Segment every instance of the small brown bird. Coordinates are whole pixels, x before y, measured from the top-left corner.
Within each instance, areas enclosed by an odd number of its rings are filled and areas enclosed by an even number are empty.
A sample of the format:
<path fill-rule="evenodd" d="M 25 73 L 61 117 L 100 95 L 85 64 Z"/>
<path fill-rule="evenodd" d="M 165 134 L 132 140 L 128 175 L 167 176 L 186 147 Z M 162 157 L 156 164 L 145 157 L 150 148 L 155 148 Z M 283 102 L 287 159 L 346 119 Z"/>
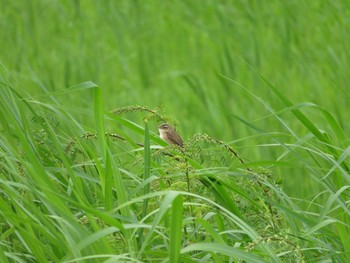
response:
<path fill-rule="evenodd" d="M 173 144 L 178 145 L 181 147 L 183 147 L 183 142 L 181 138 L 175 130 L 169 124 L 165 123 L 158 127 L 160 135 L 160 138 L 169 143 L 169 144 Z"/>

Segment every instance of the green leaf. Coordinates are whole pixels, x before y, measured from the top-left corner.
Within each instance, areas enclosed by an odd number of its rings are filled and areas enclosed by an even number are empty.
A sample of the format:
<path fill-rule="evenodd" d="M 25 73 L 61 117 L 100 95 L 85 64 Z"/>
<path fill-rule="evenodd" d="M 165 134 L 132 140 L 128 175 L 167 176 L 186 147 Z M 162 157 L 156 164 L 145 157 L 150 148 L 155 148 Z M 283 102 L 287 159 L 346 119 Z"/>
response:
<path fill-rule="evenodd" d="M 186 247 L 181 250 L 181 254 L 191 253 L 193 252 L 202 251 L 210 253 L 215 253 L 225 255 L 231 257 L 232 259 L 241 260 L 251 263 L 257 263 L 270 262 L 258 256 L 240 249 L 225 245 L 221 244 L 213 243 L 199 243 L 195 244 L 192 244 Z"/>
<path fill-rule="evenodd" d="M 183 210 L 183 200 L 182 195 L 178 195 L 173 201 L 172 205 L 171 216 L 170 234 L 169 247 L 170 245 L 169 254 L 169 262 L 171 263 L 175 263 L 180 262 L 180 252 L 182 241 L 182 232 Z"/>

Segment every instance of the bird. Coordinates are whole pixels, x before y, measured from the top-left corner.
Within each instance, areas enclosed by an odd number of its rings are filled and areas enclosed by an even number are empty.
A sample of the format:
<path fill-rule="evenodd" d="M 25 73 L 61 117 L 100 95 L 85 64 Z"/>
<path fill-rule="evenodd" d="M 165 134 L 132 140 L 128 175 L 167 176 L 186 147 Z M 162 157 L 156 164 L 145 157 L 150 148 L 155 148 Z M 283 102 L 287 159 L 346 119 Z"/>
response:
<path fill-rule="evenodd" d="M 163 123 L 158 127 L 160 136 L 161 140 L 162 139 L 170 144 L 179 145 L 177 146 L 183 147 L 183 141 L 181 138 L 172 126 L 167 123 Z"/>

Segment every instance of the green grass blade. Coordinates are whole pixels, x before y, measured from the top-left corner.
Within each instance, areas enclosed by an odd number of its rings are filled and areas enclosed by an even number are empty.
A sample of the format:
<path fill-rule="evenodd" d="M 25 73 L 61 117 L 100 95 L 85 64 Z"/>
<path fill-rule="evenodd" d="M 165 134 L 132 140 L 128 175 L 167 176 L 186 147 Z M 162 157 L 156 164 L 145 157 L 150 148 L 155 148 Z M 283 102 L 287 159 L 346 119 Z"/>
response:
<path fill-rule="evenodd" d="M 171 214 L 170 236 L 169 245 L 170 249 L 169 250 L 169 262 L 171 263 L 175 263 L 180 262 L 180 251 L 182 243 L 182 232 L 183 210 L 183 200 L 182 195 L 178 195 L 173 201 L 172 205 Z"/>
<path fill-rule="evenodd" d="M 149 131 L 148 124 L 146 121 L 145 125 L 144 136 L 145 136 L 144 141 L 144 170 L 143 181 L 144 183 L 148 181 L 151 175 L 151 155 L 150 146 Z M 143 200 L 143 204 L 142 209 L 141 218 L 143 218 L 146 216 L 148 208 L 148 200 L 147 198 Z M 148 194 L 150 190 L 150 187 L 149 182 L 145 184 L 143 184 L 143 190 L 144 196 Z M 139 245 L 140 247 L 142 242 L 143 236 L 143 228 L 140 228 L 139 235 Z"/>
<path fill-rule="evenodd" d="M 196 252 L 197 251 L 203 251 L 225 255 L 237 260 L 243 260 L 247 262 L 258 263 L 267 262 L 271 262 L 263 258 L 248 252 L 229 246 L 215 243 L 209 244 L 211 243 L 198 243 L 196 244 L 192 244 L 186 247 L 181 250 L 181 254 L 192 253 Z"/>

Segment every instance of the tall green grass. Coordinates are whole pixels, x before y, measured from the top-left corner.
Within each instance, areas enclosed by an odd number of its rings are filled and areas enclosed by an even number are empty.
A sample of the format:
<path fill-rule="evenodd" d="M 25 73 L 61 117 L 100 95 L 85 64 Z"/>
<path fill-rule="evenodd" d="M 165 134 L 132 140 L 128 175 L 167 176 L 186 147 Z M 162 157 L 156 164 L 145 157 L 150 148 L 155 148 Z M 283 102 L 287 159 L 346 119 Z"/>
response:
<path fill-rule="evenodd" d="M 193 262 L 199 260 L 219 262 L 238 260 L 253 262 L 309 261 L 330 260 L 344 262 L 348 260 L 349 229 L 348 188 L 349 175 L 346 162 L 347 150 L 339 148 L 330 137 L 318 137 L 311 120 L 301 113 L 301 107 L 288 107 L 313 135 L 296 144 L 287 144 L 272 134 L 267 133 L 250 123 L 244 123 L 275 141 L 274 147 L 280 147 L 308 169 L 314 183 L 322 189 L 321 193 L 304 200 L 292 197 L 285 193 L 270 171 L 253 162 L 242 164 L 235 151 L 234 156 L 223 143 L 206 135 L 198 135 L 187 141 L 185 149 L 180 151 L 175 147 L 156 146 L 165 144 L 149 130 L 147 122 L 144 128 L 119 116 L 103 113 L 100 87 L 92 83 L 83 83 L 83 93 L 92 89 L 94 93 L 95 132 L 88 132 L 62 107 L 37 100 L 23 98 L 9 86 L 2 84 L 1 91 L 2 134 L 1 141 L 1 208 L 1 258 L 9 262 L 62 261 L 67 262 L 80 261 L 99 262 L 104 260 Z M 118 124 L 116 130 L 124 129 L 125 134 L 135 132 L 144 138 L 142 148 L 137 141 L 131 143 L 105 132 L 105 127 L 110 120 Z M 330 125 L 337 125 L 329 114 Z M 286 103 L 288 98 L 278 94 Z M 280 121 L 277 113 L 271 112 Z"/>
<path fill-rule="evenodd" d="M 171 3 L 164 1 L 149 1 L 141 3 L 137 1 L 14 1 L 10 2 L 3 0 L 1 12 L 2 29 L 0 35 L 4 52 L 0 59 L 10 71 L 14 88 L 32 96 L 41 96 L 47 92 L 58 92 L 56 98 L 80 121 L 87 124 L 93 120 L 85 109 L 91 109 L 92 92 L 86 93 L 84 97 L 77 99 L 77 93 L 65 93 L 60 91 L 87 81 L 93 81 L 101 87 L 105 111 L 118 107 L 133 105 L 147 105 L 152 108 L 162 105 L 181 122 L 182 132 L 187 139 L 197 132 L 205 132 L 219 138 L 246 146 L 246 139 L 259 145 L 261 140 L 259 135 L 221 111 L 220 107 L 255 123 L 268 132 L 284 132 L 283 125 L 277 124 L 268 111 L 244 90 L 226 81 L 220 75 L 226 76 L 246 87 L 278 112 L 284 109 L 283 103 L 271 91 L 254 70 L 260 72 L 295 103 L 311 102 L 334 113 L 338 123 L 345 131 L 349 130 L 346 107 L 349 96 L 347 92 L 349 62 L 347 32 L 348 2 L 311 1 L 296 1 L 287 2 L 275 0 L 264 4 L 257 1 L 228 1 L 224 3 L 208 0 L 203 4 L 178 1 Z M 275 161 L 279 154 L 269 148 L 256 147 L 248 150 L 242 149 L 244 155 L 251 156 L 253 160 Z M 299 136 L 305 136 L 308 131 L 295 119 L 291 117 L 290 111 L 283 111 L 283 118 L 292 129 L 300 131 Z M 328 123 L 309 107 L 306 111 L 313 119 L 317 119 L 323 131 Z M 300 194 L 306 197 L 310 194 L 308 187 L 303 187 Z M 293 180 L 285 179 L 289 189 L 294 188 Z M 288 169 L 299 181 L 298 173 Z M 203 127 L 203 123 L 213 124 Z M 131 115 L 133 121 L 139 120 Z"/>
<path fill-rule="evenodd" d="M 277 261 L 349 261 L 349 211 L 348 207 L 349 163 L 348 85 L 349 51 L 348 17 L 349 4 L 345 1 L 222 1 L 86 1 L 0 1 L 0 36 L 2 51 L 0 57 L 1 120 L 0 133 L 1 226 L 0 253 L 1 262 L 141 261 L 218 262 L 240 259 L 248 262 Z M 183 152 L 166 145 L 156 134 L 159 116 L 175 124 L 188 145 Z M 227 146 L 235 150 L 244 163 L 229 152 Z"/>

